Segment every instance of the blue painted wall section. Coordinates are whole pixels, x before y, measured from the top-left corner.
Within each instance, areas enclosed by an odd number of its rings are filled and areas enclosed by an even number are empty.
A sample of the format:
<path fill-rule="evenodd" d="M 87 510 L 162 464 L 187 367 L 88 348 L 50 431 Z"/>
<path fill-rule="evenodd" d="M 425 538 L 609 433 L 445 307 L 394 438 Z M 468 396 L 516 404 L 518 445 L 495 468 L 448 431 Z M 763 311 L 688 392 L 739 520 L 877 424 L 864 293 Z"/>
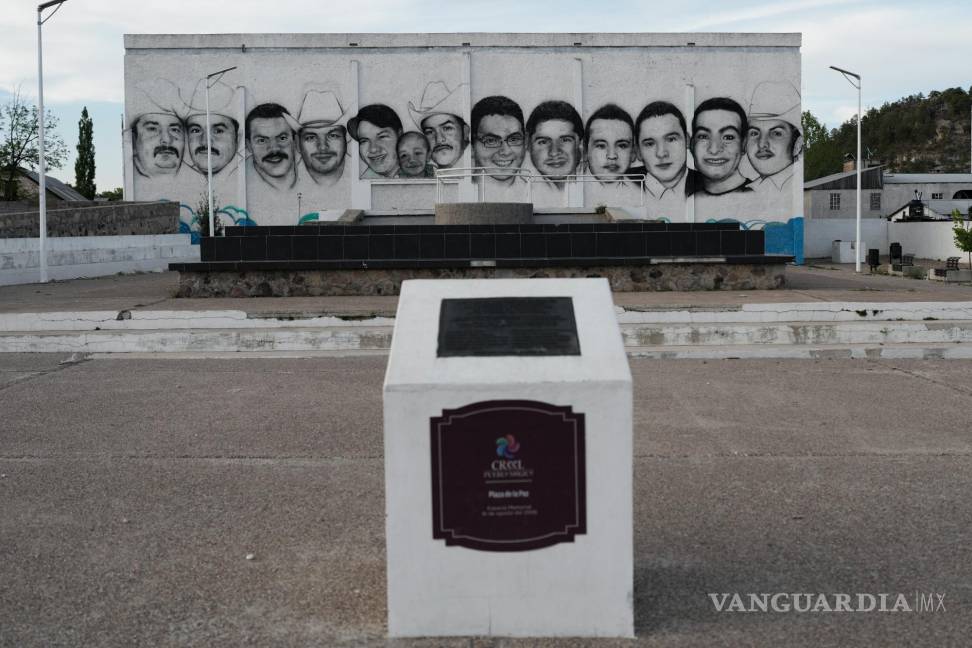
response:
<path fill-rule="evenodd" d="M 755 230 L 762 229 L 765 233 L 765 253 L 770 254 L 784 254 L 793 256 L 796 264 L 801 266 L 804 262 L 804 217 L 793 217 L 786 222 L 769 222 L 762 220 L 739 221 L 742 229 L 749 230 Z M 736 222 L 735 219 L 710 219 L 706 222 L 714 223 L 719 222 Z"/>

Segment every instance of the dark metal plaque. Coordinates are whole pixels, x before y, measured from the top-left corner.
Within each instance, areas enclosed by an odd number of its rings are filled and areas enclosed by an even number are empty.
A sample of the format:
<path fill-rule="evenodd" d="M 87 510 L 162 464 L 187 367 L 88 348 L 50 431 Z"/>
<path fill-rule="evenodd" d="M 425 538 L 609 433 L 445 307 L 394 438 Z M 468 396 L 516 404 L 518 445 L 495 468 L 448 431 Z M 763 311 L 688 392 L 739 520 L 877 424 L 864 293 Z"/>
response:
<path fill-rule="evenodd" d="M 572 301 L 571 297 L 504 297 L 498 298 L 445 299 L 441 301 L 437 357 L 484 356 L 551 356 L 580 355 L 580 350 Z"/>
<path fill-rule="evenodd" d="M 573 542 L 576 534 L 586 534 L 585 414 L 573 412 L 571 407 L 524 400 L 497 400 L 476 403 L 454 410 L 443 410 L 442 416 L 431 418 L 432 499 L 433 539 L 443 539 L 447 545 L 486 551 L 512 552 L 539 549 L 563 542 Z"/>

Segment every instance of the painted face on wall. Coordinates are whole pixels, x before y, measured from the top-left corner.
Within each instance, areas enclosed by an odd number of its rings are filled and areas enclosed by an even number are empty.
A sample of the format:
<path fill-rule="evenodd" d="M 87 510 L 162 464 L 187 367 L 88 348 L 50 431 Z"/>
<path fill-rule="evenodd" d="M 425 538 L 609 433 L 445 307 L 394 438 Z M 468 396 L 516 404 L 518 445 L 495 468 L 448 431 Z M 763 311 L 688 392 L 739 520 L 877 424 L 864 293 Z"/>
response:
<path fill-rule="evenodd" d="M 473 145 L 473 150 L 476 166 L 518 170 L 520 169 L 526 154 L 526 140 L 522 123 L 515 117 L 508 115 L 484 115 L 478 125 L 477 136 Z M 494 175 L 493 178 L 499 181 L 509 180 L 513 175 L 506 176 Z M 498 173 L 495 168 L 491 172 Z"/>
<path fill-rule="evenodd" d="M 272 178 L 282 178 L 291 173 L 294 167 L 294 138 L 292 129 L 285 119 L 281 117 L 272 118 L 255 118 L 250 123 L 250 129 L 249 140 L 254 166 L 258 171 Z"/>
<path fill-rule="evenodd" d="M 697 170 L 708 180 L 717 181 L 725 179 L 732 175 L 738 168 L 743 153 L 743 134 L 741 130 L 742 124 L 739 115 L 729 110 L 716 109 L 700 112 L 696 118 L 696 130 L 693 134 L 692 150 Z"/>
<path fill-rule="evenodd" d="M 235 156 L 237 149 L 237 128 L 233 120 L 227 116 L 210 113 L 210 135 L 212 146 L 211 154 L 214 174 L 220 172 Z M 190 156 L 195 167 L 206 174 L 208 170 L 207 139 L 205 131 L 206 115 L 193 115 L 187 118 L 187 126 Z"/>
<path fill-rule="evenodd" d="M 567 175 L 574 174 L 581 157 L 581 140 L 570 121 L 558 119 L 552 119 L 538 123 L 535 130 L 530 139 L 530 149 L 531 159 L 535 168 L 543 175 L 555 180 L 563 179 Z"/>
<path fill-rule="evenodd" d="M 661 116 L 651 117 L 642 121 L 639 127 L 638 143 L 641 156 L 647 171 L 663 185 L 667 187 L 673 186 L 680 180 L 686 165 L 687 151 L 685 136 L 679 121 L 674 114 L 665 114 Z"/>
<path fill-rule="evenodd" d="M 135 160 L 138 171 L 145 176 L 170 175 L 179 171 L 185 147 L 185 131 L 182 121 L 175 115 L 168 113 L 149 113 L 139 116 L 133 127 Z"/>
<path fill-rule="evenodd" d="M 416 132 L 407 132 L 398 140 L 397 151 L 401 177 L 424 177 L 429 158 L 430 151 L 428 141 L 423 134 Z"/>
<path fill-rule="evenodd" d="M 587 151 L 589 171 L 600 180 L 609 180 L 626 173 L 631 164 L 634 151 L 632 128 L 624 121 L 615 119 L 595 119 L 590 125 Z"/>
<path fill-rule="evenodd" d="M 360 157 L 374 173 L 386 177 L 393 177 L 399 171 L 397 155 L 397 141 L 400 133 L 391 127 L 379 127 L 367 121 L 362 121 L 358 124 L 357 133 Z"/>
<path fill-rule="evenodd" d="M 774 175 L 794 163 L 794 144 L 796 131 L 792 125 L 785 121 L 776 119 L 768 119 L 750 122 L 746 144 L 747 155 L 754 169 L 763 177 Z"/>
<path fill-rule="evenodd" d="M 438 167 L 443 168 L 452 166 L 461 156 L 465 148 L 467 133 L 467 128 L 456 116 L 448 114 L 434 114 L 422 120 L 422 129 L 431 149 L 432 158 Z"/>
<path fill-rule="evenodd" d="M 329 175 L 340 174 L 343 170 L 347 146 L 346 130 L 343 125 L 306 125 L 302 127 L 298 135 L 298 140 L 302 159 L 306 168 L 310 173 L 320 175 Z"/>

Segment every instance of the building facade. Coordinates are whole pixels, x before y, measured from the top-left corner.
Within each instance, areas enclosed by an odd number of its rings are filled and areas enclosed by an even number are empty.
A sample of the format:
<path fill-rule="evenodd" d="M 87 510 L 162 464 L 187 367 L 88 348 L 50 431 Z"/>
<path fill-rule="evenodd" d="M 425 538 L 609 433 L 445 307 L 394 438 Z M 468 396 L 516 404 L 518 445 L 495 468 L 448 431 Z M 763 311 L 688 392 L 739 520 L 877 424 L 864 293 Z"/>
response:
<path fill-rule="evenodd" d="M 972 198 L 972 174 L 896 174 L 885 172 L 882 166 L 862 169 L 861 218 L 885 218 L 897 213 L 914 199 L 916 190 L 926 205 L 937 205 L 939 210 L 945 209 L 945 202 L 960 201 L 947 208 L 961 208 L 962 202 Z M 807 219 L 839 219 L 856 218 L 856 171 L 846 171 L 810 181 L 804 182 L 804 213 Z"/>
<path fill-rule="evenodd" d="M 324 220 L 349 208 L 403 214 L 432 210 L 436 201 L 530 201 L 540 209 L 618 207 L 635 217 L 691 222 L 732 219 L 767 232 L 767 251 L 800 255 L 803 205 L 799 34 L 230 34 L 222 35 L 125 35 L 125 199 L 179 201 L 185 231 L 195 231 L 205 202 L 210 164 L 217 209 L 223 221 L 269 225 Z M 206 105 L 212 146 L 207 149 Z"/>

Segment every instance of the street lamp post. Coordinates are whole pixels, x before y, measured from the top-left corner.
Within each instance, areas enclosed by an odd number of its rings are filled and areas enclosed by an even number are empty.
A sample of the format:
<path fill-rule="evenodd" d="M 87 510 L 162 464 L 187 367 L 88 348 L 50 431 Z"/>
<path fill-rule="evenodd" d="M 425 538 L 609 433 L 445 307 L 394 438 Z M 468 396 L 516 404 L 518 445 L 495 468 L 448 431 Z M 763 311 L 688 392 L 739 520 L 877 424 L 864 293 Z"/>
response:
<path fill-rule="evenodd" d="M 50 0 L 37 6 L 38 79 L 38 136 L 39 158 L 39 247 L 40 283 L 48 283 L 48 274 L 46 248 L 46 176 L 44 115 L 43 90 L 42 30 L 42 25 L 53 16 L 66 0 Z M 51 6 L 56 8 L 46 18 L 42 18 L 43 11 Z"/>
<path fill-rule="evenodd" d="M 211 135 L 209 97 L 209 91 L 214 83 L 213 78 L 217 82 L 222 75 L 238 67 L 234 66 L 207 75 L 206 80 L 206 130 L 207 152 L 207 182 L 208 204 L 209 234 L 211 237 L 215 237 L 214 220 L 214 202 L 212 186 Z"/>
<path fill-rule="evenodd" d="M 831 65 L 830 68 L 842 74 L 858 91 L 857 132 L 857 153 L 855 165 L 856 169 L 856 232 L 855 255 L 855 266 L 857 274 L 861 272 L 861 184 L 861 131 L 862 111 L 861 76 L 857 74 Z"/>

